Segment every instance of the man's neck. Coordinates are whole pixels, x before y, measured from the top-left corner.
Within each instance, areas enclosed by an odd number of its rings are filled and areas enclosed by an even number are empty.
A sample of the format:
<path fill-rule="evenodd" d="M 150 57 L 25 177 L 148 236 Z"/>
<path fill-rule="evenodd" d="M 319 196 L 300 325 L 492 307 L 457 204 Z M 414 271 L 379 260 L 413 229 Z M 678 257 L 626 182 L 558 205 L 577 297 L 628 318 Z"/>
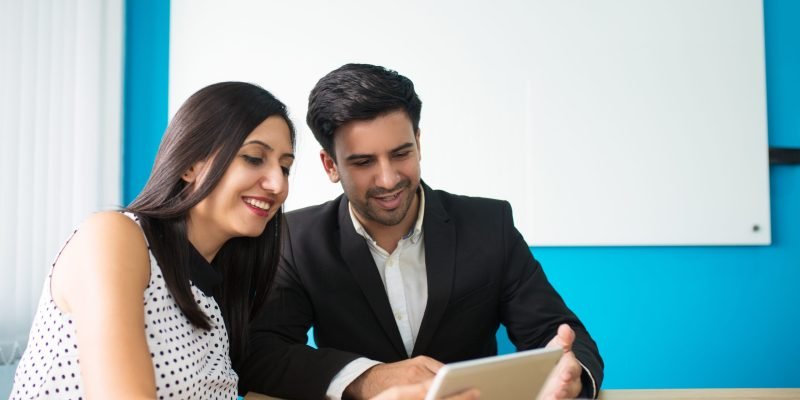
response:
<path fill-rule="evenodd" d="M 357 210 L 354 209 L 354 214 L 363 227 L 376 243 L 390 255 L 397 247 L 398 243 L 415 225 L 418 217 L 420 203 L 419 198 L 419 194 L 415 193 L 411 206 L 401 222 L 392 226 L 387 226 L 361 217 Z"/>

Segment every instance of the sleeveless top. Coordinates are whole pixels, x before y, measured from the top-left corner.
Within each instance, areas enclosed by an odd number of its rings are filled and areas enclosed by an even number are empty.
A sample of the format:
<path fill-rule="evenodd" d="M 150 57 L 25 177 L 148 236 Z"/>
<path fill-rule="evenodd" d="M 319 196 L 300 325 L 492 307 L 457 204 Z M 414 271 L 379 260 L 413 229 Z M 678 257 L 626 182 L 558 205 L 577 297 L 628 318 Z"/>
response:
<path fill-rule="evenodd" d="M 191 291 L 197 303 L 210 318 L 212 329 L 207 331 L 192 325 L 181 311 L 169 292 L 156 259 L 150 251 L 150 280 L 143 294 L 145 321 L 144 331 L 154 367 L 157 399 L 231 399 L 237 397 L 237 375 L 231 366 L 228 337 L 219 306 L 208 290 L 201 290 L 194 281 L 205 280 L 205 286 L 209 287 L 208 279 L 221 281 L 221 276 L 208 278 L 212 267 L 206 263 L 207 272 L 192 271 Z M 50 282 L 53 269 L 51 265 L 30 333 L 27 347 L 16 370 L 10 399 L 85 399 L 79 369 L 79 351 L 76 339 L 76 328 L 70 315 L 61 311 L 51 297 Z M 129 213 L 124 213 L 138 223 L 138 218 Z M 204 260 L 192 247 L 196 259 Z M 58 255 L 69 242 L 76 230 L 67 240 Z M 204 267 L 193 262 L 193 269 Z M 122 365 L 126 360 L 118 360 Z"/>

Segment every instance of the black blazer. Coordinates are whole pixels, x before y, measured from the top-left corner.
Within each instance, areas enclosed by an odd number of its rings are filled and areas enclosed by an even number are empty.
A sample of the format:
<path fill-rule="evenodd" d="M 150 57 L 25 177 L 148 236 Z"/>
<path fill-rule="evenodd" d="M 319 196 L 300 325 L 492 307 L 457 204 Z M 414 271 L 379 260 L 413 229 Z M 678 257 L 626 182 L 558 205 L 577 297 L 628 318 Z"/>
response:
<path fill-rule="evenodd" d="M 284 238 L 282 259 L 268 303 L 252 325 L 249 355 L 240 368 L 240 392 L 253 391 L 285 398 L 323 399 L 332 378 L 348 363 L 361 356 L 384 362 L 400 361 L 408 358 L 378 271 L 364 238 L 356 233 L 348 209 L 348 200 L 343 194 L 335 200 L 286 214 L 287 228 Z M 513 223 L 511 207 L 504 201 L 455 195 L 431 189 L 423 184 L 425 199 L 423 229 L 428 286 L 428 301 L 412 355 L 426 355 L 445 363 L 497 354 L 496 331 L 501 323 L 506 326 L 511 342 L 520 350 L 542 347 L 555 336 L 559 324 L 568 323 L 577 334 L 574 350 L 577 357 L 593 374 L 599 388 L 603 375 L 603 363 L 595 343 L 582 324 L 548 282 L 542 269 Z M 306 333 L 312 325 L 318 350 L 306 346 Z M 592 397 L 591 381 L 584 373 L 582 397 Z"/>

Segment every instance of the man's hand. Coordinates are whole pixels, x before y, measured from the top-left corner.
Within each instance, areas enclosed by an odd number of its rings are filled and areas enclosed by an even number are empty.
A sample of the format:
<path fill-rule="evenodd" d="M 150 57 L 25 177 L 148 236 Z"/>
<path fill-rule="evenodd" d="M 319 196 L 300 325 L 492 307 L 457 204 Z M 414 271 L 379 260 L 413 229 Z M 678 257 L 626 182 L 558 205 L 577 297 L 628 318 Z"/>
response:
<path fill-rule="evenodd" d="M 382 392 L 370 400 L 420 400 L 424 399 L 430 387 L 432 380 L 428 380 L 422 383 L 399 386 L 395 386 Z M 469 389 L 454 395 L 446 397 L 442 400 L 476 400 L 480 398 L 480 392 L 476 389 Z"/>
<path fill-rule="evenodd" d="M 420 356 L 399 362 L 377 365 L 369 369 L 353 381 L 345 390 L 344 395 L 349 398 L 362 399 L 372 398 L 385 390 L 395 386 L 414 384 L 418 384 L 432 379 L 443 364 L 431 358 L 423 356 Z M 395 397 L 386 397 L 390 399 Z"/>
<path fill-rule="evenodd" d="M 564 353 L 548 379 L 538 397 L 539 400 L 552 400 L 571 399 L 576 397 L 580 392 L 582 388 L 581 379 L 582 368 L 578 362 L 572 351 L 572 345 L 575 339 L 575 333 L 568 325 L 563 324 L 559 327 L 557 335 L 547 344 L 546 348 L 561 347 Z"/>

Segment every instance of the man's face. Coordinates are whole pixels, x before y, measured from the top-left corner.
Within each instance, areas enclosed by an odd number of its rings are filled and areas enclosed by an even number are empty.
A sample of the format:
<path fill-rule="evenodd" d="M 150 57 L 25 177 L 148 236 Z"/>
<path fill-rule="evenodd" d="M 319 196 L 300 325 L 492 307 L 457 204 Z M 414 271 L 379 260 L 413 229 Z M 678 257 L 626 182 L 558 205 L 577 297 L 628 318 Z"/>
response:
<path fill-rule="evenodd" d="M 414 132 L 411 121 L 404 111 L 394 111 L 371 120 L 353 121 L 341 126 L 336 132 L 334 139 L 334 146 L 337 162 L 323 150 L 320 157 L 332 183 L 341 181 L 343 189 L 362 223 L 377 228 L 396 225 L 404 220 L 414 202 L 420 179 L 420 152 L 418 132 Z"/>

